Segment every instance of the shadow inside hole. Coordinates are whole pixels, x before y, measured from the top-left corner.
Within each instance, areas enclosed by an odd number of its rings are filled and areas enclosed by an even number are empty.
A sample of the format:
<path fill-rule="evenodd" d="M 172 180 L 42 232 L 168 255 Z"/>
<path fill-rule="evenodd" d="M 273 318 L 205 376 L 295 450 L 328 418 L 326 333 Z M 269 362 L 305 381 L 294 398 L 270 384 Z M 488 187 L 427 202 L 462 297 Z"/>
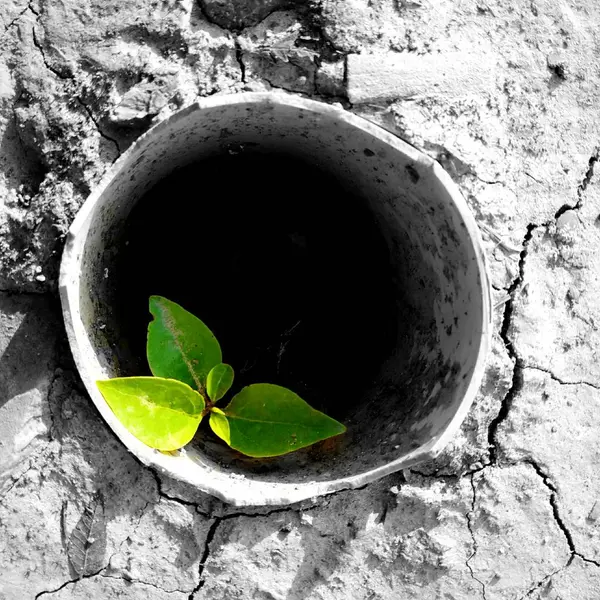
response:
<path fill-rule="evenodd" d="M 116 262 L 115 315 L 119 328 L 120 346 L 127 346 L 129 357 L 121 361 L 121 376 L 149 374 L 145 353 L 149 296 L 157 293 L 178 303 L 204 321 L 220 342 L 224 361 L 232 365 L 236 376 L 229 398 L 247 384 L 267 382 L 291 388 L 314 407 L 343 422 L 373 384 L 383 364 L 393 353 L 398 337 L 398 308 L 392 279 L 389 252 L 364 199 L 353 196 L 330 175 L 297 159 L 278 155 L 244 154 L 214 157 L 179 170 L 155 186 L 135 207 L 126 222 Z"/>

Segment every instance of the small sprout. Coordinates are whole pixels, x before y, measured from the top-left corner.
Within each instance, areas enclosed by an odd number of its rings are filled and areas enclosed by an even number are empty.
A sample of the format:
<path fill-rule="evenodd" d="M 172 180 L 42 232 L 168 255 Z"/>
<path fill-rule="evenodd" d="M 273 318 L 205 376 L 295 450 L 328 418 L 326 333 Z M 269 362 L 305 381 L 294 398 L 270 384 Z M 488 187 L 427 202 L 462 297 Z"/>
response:
<path fill-rule="evenodd" d="M 203 417 L 209 415 L 209 425 L 213 432 L 232 448 L 248 456 L 257 458 L 283 455 L 345 432 L 345 426 L 312 407 L 291 390 L 277 385 L 262 383 L 246 386 L 234 396 L 224 410 L 214 406 L 229 391 L 234 379 L 234 368 L 222 362 L 221 348 L 215 337 L 204 323 L 177 304 L 159 296 L 151 296 L 149 303 L 154 320 L 148 325 L 147 358 L 154 377 L 129 377 L 98 381 L 97 386 L 117 418 L 139 440 L 153 448 L 170 453 L 186 445 L 194 436 Z"/>
<path fill-rule="evenodd" d="M 210 399 L 215 403 L 225 395 L 233 383 L 234 376 L 234 372 L 231 366 L 221 363 L 211 369 L 207 378 L 207 392 Z"/>

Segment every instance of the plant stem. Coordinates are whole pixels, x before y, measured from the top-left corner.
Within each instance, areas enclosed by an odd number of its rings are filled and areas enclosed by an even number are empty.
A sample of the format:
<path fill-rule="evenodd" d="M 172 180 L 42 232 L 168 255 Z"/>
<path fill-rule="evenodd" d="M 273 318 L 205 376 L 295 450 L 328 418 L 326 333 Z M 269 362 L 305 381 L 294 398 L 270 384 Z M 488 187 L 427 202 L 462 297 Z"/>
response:
<path fill-rule="evenodd" d="M 208 395 L 204 386 L 200 386 L 201 388 L 199 392 L 203 398 L 205 404 L 205 408 L 202 412 L 201 417 L 202 418 L 211 412 L 212 409 L 216 402 L 211 401 Z"/>

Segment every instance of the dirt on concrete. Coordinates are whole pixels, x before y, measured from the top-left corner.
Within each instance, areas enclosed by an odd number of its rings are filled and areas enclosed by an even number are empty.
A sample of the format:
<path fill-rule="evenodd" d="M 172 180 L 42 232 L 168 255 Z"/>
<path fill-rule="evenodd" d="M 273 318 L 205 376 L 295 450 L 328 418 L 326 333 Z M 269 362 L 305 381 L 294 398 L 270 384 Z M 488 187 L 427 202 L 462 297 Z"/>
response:
<path fill-rule="evenodd" d="M 328 0 L 303 3 L 292 0 L 131 0 L 3 0 L 0 6 L 0 565 L 0 600 L 92 598 L 310 600 L 428 600 L 597 600 L 600 596 L 600 335 L 600 177 L 593 170 L 600 157 L 600 8 L 595 0 Z M 56 294 L 60 253 L 71 220 L 102 174 L 143 131 L 202 96 L 273 89 L 336 103 L 379 124 L 441 162 L 461 189 L 480 225 L 489 262 L 495 301 L 495 338 L 482 388 L 460 431 L 437 460 L 363 487 L 281 509 L 234 509 L 177 482 L 162 478 L 138 463 L 108 429 L 86 396 L 69 353 Z M 98 491 L 105 499 L 103 528 L 108 542 L 102 569 L 78 579 L 67 557 L 68 536 Z"/>

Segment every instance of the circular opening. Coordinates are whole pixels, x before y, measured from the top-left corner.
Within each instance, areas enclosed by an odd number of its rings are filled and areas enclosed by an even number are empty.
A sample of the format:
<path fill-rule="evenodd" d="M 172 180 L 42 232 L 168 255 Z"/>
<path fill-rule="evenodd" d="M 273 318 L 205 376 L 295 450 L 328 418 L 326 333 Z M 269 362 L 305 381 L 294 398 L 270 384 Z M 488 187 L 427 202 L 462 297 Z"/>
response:
<path fill-rule="evenodd" d="M 236 375 L 233 392 L 248 384 L 263 382 L 285 385 L 348 427 L 348 433 L 280 458 L 253 460 L 228 448 L 203 424 L 186 453 L 161 464 L 204 489 L 229 498 L 228 485 L 243 480 L 250 498 L 274 503 L 307 496 L 296 486 L 313 481 L 322 490 L 339 489 L 346 481 L 363 482 L 429 457 L 463 418 L 479 382 L 489 333 L 489 292 L 474 222 L 448 178 L 431 160 L 381 130 L 338 109 L 284 96 L 246 95 L 229 99 L 216 98 L 177 114 L 145 135 L 123 159 L 81 215 L 65 262 L 77 278 L 60 275 L 70 294 L 76 294 L 81 327 L 71 338 L 81 341 L 84 380 L 100 409 L 112 419 L 94 385 L 96 378 L 148 374 L 145 351 L 149 295 L 156 294 L 172 298 L 211 327 Z M 160 460 L 142 448 L 134 450 L 148 463 Z M 277 483 L 268 494 L 263 484 Z"/>

